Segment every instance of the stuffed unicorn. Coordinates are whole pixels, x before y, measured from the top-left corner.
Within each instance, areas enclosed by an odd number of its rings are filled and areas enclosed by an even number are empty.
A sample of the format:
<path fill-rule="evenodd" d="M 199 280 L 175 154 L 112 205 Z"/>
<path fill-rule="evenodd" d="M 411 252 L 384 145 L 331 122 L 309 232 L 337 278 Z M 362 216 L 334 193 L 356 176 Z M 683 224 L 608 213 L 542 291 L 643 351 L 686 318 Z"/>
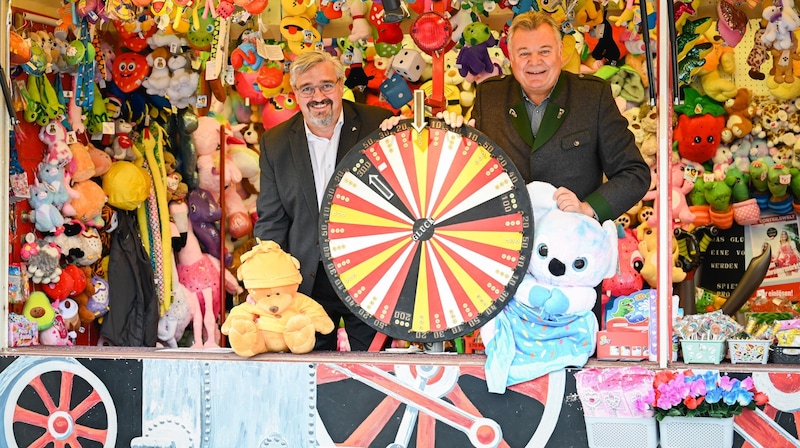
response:
<path fill-rule="evenodd" d="M 534 226 L 533 253 L 525 275 L 514 296 L 499 314 L 481 329 L 487 355 L 486 375 L 489 392 L 503 393 L 506 387 L 536 378 L 568 366 L 583 366 L 594 351 L 598 323 L 592 310 L 597 299 L 596 286 L 616 273 L 618 258 L 617 230 L 613 221 L 608 220 L 602 224 L 586 215 L 560 211 L 552 197 L 556 187 L 543 182 L 532 182 L 527 186 L 533 207 Z"/>

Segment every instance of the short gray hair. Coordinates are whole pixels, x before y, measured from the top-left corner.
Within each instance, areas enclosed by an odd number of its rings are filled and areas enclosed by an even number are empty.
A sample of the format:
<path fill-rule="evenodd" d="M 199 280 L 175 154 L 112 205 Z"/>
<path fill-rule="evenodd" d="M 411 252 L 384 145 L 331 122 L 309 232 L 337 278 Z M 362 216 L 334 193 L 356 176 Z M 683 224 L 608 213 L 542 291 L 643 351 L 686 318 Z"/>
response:
<path fill-rule="evenodd" d="M 297 56 L 290 66 L 290 83 L 293 88 L 296 87 L 295 83 L 298 76 L 304 73 L 319 64 L 328 62 L 332 64 L 336 73 L 337 81 L 342 81 L 345 77 L 345 68 L 341 61 L 329 53 L 316 51 L 308 51 Z"/>
<path fill-rule="evenodd" d="M 541 11 L 529 11 L 527 12 L 516 16 L 512 21 L 507 33 L 507 41 L 511 44 L 514 33 L 518 30 L 533 31 L 543 26 L 550 26 L 553 30 L 557 40 L 561 41 L 561 30 L 560 26 L 556 21 L 549 13 Z"/>

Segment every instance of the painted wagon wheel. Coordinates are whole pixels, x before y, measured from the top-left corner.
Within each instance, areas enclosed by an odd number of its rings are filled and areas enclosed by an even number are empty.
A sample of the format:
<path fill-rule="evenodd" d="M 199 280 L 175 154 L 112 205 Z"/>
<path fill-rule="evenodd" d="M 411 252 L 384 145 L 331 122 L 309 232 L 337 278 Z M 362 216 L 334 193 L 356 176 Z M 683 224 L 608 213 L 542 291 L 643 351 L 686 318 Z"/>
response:
<path fill-rule="evenodd" d="M 104 384 L 89 370 L 81 364 L 64 360 L 45 360 L 31 365 L 11 380 L 10 387 L 4 392 L 5 404 L 4 420 L 5 446 L 10 447 L 42 448 L 49 445 L 55 448 L 63 448 L 68 445 L 72 448 L 102 447 L 111 448 L 115 447 L 117 432 L 117 420 L 116 409 L 111 396 Z"/>
<path fill-rule="evenodd" d="M 425 448 L 437 446 L 436 441 L 449 442 L 451 446 L 472 446 L 478 448 L 503 447 L 518 447 L 535 448 L 545 446 L 553 434 L 562 406 L 566 380 L 566 370 L 560 370 L 528 382 L 509 387 L 503 400 L 517 395 L 519 407 L 509 406 L 516 412 L 526 414 L 525 429 L 530 432 L 509 440 L 510 432 L 504 433 L 502 424 L 510 424 L 506 429 L 520 430 L 519 423 L 501 414 L 487 418 L 487 406 L 480 397 L 474 397 L 461 385 L 470 378 L 485 381 L 484 369 L 480 367 L 413 365 L 378 366 L 361 364 L 320 364 L 317 369 L 318 397 L 327 401 L 335 388 L 340 387 L 341 398 L 345 400 L 355 397 L 362 399 L 361 405 L 376 398 L 364 399 L 365 393 L 361 386 L 353 386 L 352 380 L 365 384 L 378 393 L 378 402 L 361 420 L 352 412 L 343 415 L 341 409 L 351 409 L 347 403 L 338 403 L 330 409 L 318 402 L 319 421 L 317 427 L 317 437 L 321 446 L 385 446 L 389 448 L 404 448 L 410 446 Z M 463 433 L 463 441 L 457 438 L 453 430 Z M 502 414 L 501 405 L 494 410 Z"/>
<path fill-rule="evenodd" d="M 342 300 L 352 311 L 373 328 L 394 338 L 411 341 L 430 342 L 450 340 L 473 331 L 501 311 L 523 277 L 530 255 L 533 230 L 528 192 L 516 168 L 499 147 L 480 132 L 467 126 L 454 130 L 440 120 L 430 119 L 428 125 L 417 131 L 408 119 L 388 132 L 375 132 L 350 151 L 342 160 L 328 185 L 320 216 L 320 240 L 328 275 Z"/>

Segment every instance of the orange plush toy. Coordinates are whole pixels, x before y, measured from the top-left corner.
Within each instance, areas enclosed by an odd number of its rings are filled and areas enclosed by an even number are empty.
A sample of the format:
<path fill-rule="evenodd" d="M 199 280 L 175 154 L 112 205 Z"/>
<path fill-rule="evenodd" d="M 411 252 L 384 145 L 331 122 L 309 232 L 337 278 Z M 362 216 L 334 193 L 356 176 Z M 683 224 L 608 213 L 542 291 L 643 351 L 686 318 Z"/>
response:
<path fill-rule="evenodd" d="M 276 352 L 309 353 L 315 346 L 315 332 L 327 334 L 334 330 L 334 324 L 321 306 L 311 298 L 297 291 L 302 280 L 298 260 L 282 250 L 278 244 L 273 241 L 265 241 L 257 240 L 256 245 L 250 250 L 241 256 L 241 265 L 237 272 L 238 279 L 243 280 L 249 295 L 247 301 L 233 308 L 222 327 L 222 333 L 228 335 L 229 342 L 235 353 L 241 356 L 249 357 L 266 352 Z"/>

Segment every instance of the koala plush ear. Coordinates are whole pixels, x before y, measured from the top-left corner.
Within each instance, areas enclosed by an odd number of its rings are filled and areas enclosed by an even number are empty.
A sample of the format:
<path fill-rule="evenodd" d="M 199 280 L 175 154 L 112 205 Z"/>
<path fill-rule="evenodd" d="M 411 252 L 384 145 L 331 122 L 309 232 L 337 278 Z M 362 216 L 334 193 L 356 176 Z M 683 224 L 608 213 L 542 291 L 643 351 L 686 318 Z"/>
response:
<path fill-rule="evenodd" d="M 556 189 L 553 185 L 545 182 L 535 181 L 526 185 L 531 200 L 533 212 L 534 224 L 536 226 L 543 215 L 558 207 L 553 197 L 554 193 Z"/>
<path fill-rule="evenodd" d="M 611 220 L 606 220 L 602 225 L 604 231 L 608 242 L 607 246 L 608 248 L 607 252 L 610 260 L 608 264 L 608 269 L 604 276 L 604 279 L 611 278 L 617 274 L 619 261 L 618 258 L 618 231 L 616 223 Z"/>

